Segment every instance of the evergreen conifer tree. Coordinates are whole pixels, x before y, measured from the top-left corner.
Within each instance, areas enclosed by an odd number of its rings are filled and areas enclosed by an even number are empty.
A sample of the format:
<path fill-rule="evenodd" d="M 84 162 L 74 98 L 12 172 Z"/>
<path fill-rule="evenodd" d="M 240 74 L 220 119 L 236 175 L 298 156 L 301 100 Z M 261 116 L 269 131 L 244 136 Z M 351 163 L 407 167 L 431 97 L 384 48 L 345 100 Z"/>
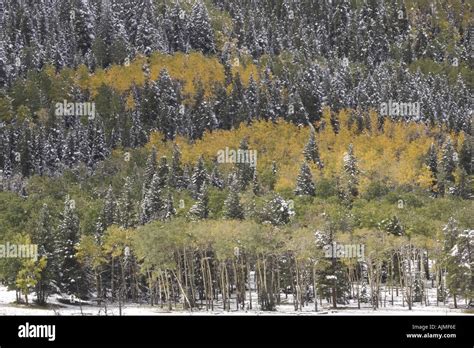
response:
<path fill-rule="evenodd" d="M 320 158 L 319 151 L 316 140 L 314 130 L 311 130 L 309 139 L 303 151 L 304 156 L 307 162 L 312 162 L 318 166 L 321 170 L 324 166 L 323 163 Z"/>
<path fill-rule="evenodd" d="M 237 179 L 234 174 L 233 184 L 229 188 L 229 192 L 227 197 L 224 202 L 225 212 L 225 216 L 230 219 L 238 219 L 240 220 L 244 218 L 244 211 L 239 199 L 238 190 L 238 183 Z"/>
<path fill-rule="evenodd" d="M 209 15 L 207 9 L 202 0 L 197 0 L 193 6 L 189 22 L 189 27 L 188 31 L 190 44 L 193 49 L 201 51 L 206 54 L 215 52 L 214 34 L 211 26 L 210 21 Z"/>
<path fill-rule="evenodd" d="M 209 214 L 209 201 L 207 189 L 205 185 L 206 184 L 204 184 L 199 193 L 197 197 L 197 200 L 195 204 L 190 208 L 188 216 L 193 220 L 199 220 L 208 218 Z"/>
<path fill-rule="evenodd" d="M 88 291 L 88 282 L 85 273 L 76 257 L 76 247 L 79 241 L 80 234 L 79 225 L 79 219 L 76 211 L 75 202 L 67 197 L 65 202 L 60 224 L 58 228 L 58 236 L 56 250 L 60 261 L 59 272 L 57 275 L 57 284 L 60 291 L 69 294 L 74 294 L 79 297 L 85 296 Z"/>
<path fill-rule="evenodd" d="M 302 195 L 315 196 L 316 190 L 315 192 L 315 187 L 312 176 L 310 168 L 306 162 L 303 162 L 297 179 L 295 191 L 295 195 Z"/>
<path fill-rule="evenodd" d="M 192 176 L 190 182 L 192 192 L 194 197 L 197 198 L 201 192 L 203 187 L 207 182 L 207 172 L 204 163 L 203 157 L 201 156 L 198 160 L 194 168 Z"/>

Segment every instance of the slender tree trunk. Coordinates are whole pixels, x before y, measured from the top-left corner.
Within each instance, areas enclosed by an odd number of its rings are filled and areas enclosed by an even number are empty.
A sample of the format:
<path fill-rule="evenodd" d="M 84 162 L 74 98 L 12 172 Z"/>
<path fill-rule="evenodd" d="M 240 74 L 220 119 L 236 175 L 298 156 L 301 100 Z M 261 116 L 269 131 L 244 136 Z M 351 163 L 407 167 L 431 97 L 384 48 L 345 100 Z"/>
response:
<path fill-rule="evenodd" d="M 316 312 L 318 311 L 317 300 L 317 298 L 316 293 L 317 295 L 316 286 L 316 269 L 314 265 L 313 266 L 313 270 L 312 268 L 313 274 L 313 292 L 315 311 Z"/>
<path fill-rule="evenodd" d="M 393 287 L 394 281 L 394 267 L 393 256 L 391 256 L 390 265 L 390 279 L 391 297 L 391 304 L 393 307 L 394 303 L 394 291 Z"/>
<path fill-rule="evenodd" d="M 226 263 L 224 268 L 225 274 L 225 280 L 226 288 L 225 288 L 227 292 L 227 299 L 228 303 L 227 307 L 227 311 L 230 311 L 231 301 L 230 285 L 228 272 L 227 265 Z"/>
<path fill-rule="evenodd" d="M 281 303 L 281 295 L 280 276 L 280 268 L 278 264 L 277 267 L 277 276 L 276 274 L 277 280 L 276 290 L 277 298 L 277 305 L 280 305 Z"/>
<path fill-rule="evenodd" d="M 168 276 L 166 269 L 165 268 L 164 275 L 164 282 L 166 289 L 166 294 L 168 306 L 168 308 L 171 312 L 172 310 L 172 284 L 170 284 Z"/>
<path fill-rule="evenodd" d="M 101 303 L 101 290 L 100 286 L 99 275 L 97 269 L 94 269 L 94 276 L 96 285 L 97 295 L 98 304 L 100 305 Z"/>
<path fill-rule="evenodd" d="M 295 262 L 296 288 L 295 305 L 295 309 L 296 311 L 300 310 L 301 311 L 302 310 L 301 301 L 301 287 L 299 278 L 299 268 L 298 263 L 296 258 L 295 257 Z"/>
<path fill-rule="evenodd" d="M 252 288 L 251 277 L 250 266 L 248 260 L 247 261 L 247 270 L 248 278 L 249 296 L 249 309 L 252 310 Z"/>
<path fill-rule="evenodd" d="M 148 282 L 148 286 L 150 291 L 150 302 L 151 306 L 154 306 L 154 297 L 153 292 L 154 284 L 153 284 L 151 272 L 147 269 L 146 273 L 147 273 Z"/>
<path fill-rule="evenodd" d="M 357 301 L 358 309 L 360 309 L 361 308 L 360 303 L 360 293 L 361 281 L 362 277 L 358 275 L 360 274 L 359 273 L 357 268 L 356 266 L 355 272 L 355 276 L 357 288 Z M 360 265 L 359 269 L 361 269 L 362 266 Z"/>
<path fill-rule="evenodd" d="M 112 255 L 111 260 L 111 300 L 114 301 L 115 297 L 114 277 L 115 270 L 114 259 L 114 258 Z"/>
<path fill-rule="evenodd" d="M 245 271 L 246 273 L 246 269 L 244 266 L 244 257 L 241 257 L 240 260 L 241 280 L 241 294 L 242 296 L 241 309 L 245 309 L 246 295 L 246 289 L 245 282 L 246 276 Z"/>
<path fill-rule="evenodd" d="M 208 259 L 206 258 L 207 271 L 208 275 L 209 296 L 210 300 L 211 310 L 212 312 L 214 309 L 214 287 L 212 281 L 212 274 L 210 264 Z"/>
<path fill-rule="evenodd" d="M 237 269 L 236 264 L 234 259 L 232 262 L 233 269 L 236 292 L 236 310 L 239 310 L 240 296 L 239 282 L 238 279 Z"/>
<path fill-rule="evenodd" d="M 206 311 L 208 311 L 210 307 L 209 291 L 207 283 L 207 280 L 208 278 L 206 265 L 203 254 L 202 256 L 201 254 L 201 270 L 203 285 L 203 289 L 205 297 L 206 303 Z M 201 299 L 201 304 L 202 302 L 202 297 Z"/>
<path fill-rule="evenodd" d="M 227 304 L 226 297 L 226 293 L 227 295 L 226 288 L 225 279 L 224 268 L 221 261 L 220 266 L 220 271 L 221 287 L 220 285 L 221 290 L 223 307 L 223 310 L 226 311 L 226 302 Z"/>
<path fill-rule="evenodd" d="M 185 302 L 186 303 L 187 303 L 191 312 L 192 312 L 192 306 L 190 301 L 187 295 L 186 296 L 186 292 L 182 285 L 180 280 L 176 273 L 173 270 L 172 273 L 174 276 L 176 280 L 184 298 Z"/>
<path fill-rule="evenodd" d="M 333 279 L 332 296 L 333 308 L 336 309 L 337 307 L 337 279 Z M 336 260 L 333 254 L 332 260 L 332 264 L 334 272 L 335 272 L 336 268 Z"/>

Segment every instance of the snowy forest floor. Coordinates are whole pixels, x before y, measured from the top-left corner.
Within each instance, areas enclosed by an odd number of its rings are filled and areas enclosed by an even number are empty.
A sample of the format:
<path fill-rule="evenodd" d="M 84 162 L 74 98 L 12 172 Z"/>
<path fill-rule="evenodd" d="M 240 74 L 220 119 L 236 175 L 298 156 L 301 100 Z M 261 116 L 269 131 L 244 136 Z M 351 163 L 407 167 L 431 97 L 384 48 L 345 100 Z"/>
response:
<path fill-rule="evenodd" d="M 262 311 L 258 309 L 256 298 L 252 298 L 253 304 L 253 310 L 236 310 L 235 301 L 231 302 L 231 311 L 223 311 L 222 301 L 215 302 L 214 311 L 206 311 L 205 306 L 200 310 L 196 308 L 191 311 L 173 307 L 173 311 L 168 311 L 167 307 L 153 306 L 146 304 L 127 303 L 122 306 L 122 315 L 252 315 L 433 315 L 437 316 L 454 315 L 474 315 L 473 311 L 468 314 L 464 302 L 458 304 L 459 309 L 455 309 L 451 299 L 446 305 L 440 304 L 436 307 L 435 289 L 428 289 L 430 305 L 415 303 L 411 311 L 406 304 L 402 307 L 401 296 L 394 298 L 394 306 L 391 305 L 391 298 L 387 291 L 386 306 L 373 310 L 370 304 L 361 303 L 361 309 L 357 309 L 357 301 L 351 300 L 349 305 L 341 305 L 336 309 L 331 308 L 330 304 L 323 300 L 321 305 L 318 300 L 318 312 L 314 312 L 314 302 L 303 307 L 301 311 L 295 311 L 291 294 L 287 299 L 284 293 L 281 297 L 281 305 L 277 306 L 276 311 Z M 108 304 L 106 311 L 104 306 L 69 304 L 60 303 L 58 296 L 51 296 L 48 300 L 48 306 L 41 307 L 33 303 L 28 306 L 15 303 L 16 298 L 15 291 L 8 291 L 5 286 L 0 286 L 0 315 L 60 315 L 91 316 L 116 315 L 120 314 L 118 303 Z"/>

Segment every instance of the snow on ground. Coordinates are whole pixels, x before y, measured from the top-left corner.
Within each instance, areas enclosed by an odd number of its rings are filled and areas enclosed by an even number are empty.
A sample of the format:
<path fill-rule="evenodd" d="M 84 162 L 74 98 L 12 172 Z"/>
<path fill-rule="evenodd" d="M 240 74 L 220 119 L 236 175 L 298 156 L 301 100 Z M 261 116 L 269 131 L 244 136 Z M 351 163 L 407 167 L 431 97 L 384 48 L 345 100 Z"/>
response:
<path fill-rule="evenodd" d="M 225 313 L 222 309 L 222 302 L 214 306 L 214 311 L 198 310 L 193 310 L 193 312 L 178 310 L 169 311 L 165 308 L 143 304 L 126 304 L 122 309 L 122 315 L 135 315 L 139 316 L 164 315 L 254 315 L 261 316 L 284 315 L 302 316 L 315 315 L 392 315 L 432 315 L 436 316 L 455 315 L 474 315 L 472 314 L 464 313 L 463 309 L 454 309 L 452 304 L 437 307 L 434 301 L 434 305 L 428 306 L 416 304 L 410 312 L 406 306 L 402 307 L 401 302 L 396 301 L 392 307 L 387 301 L 386 307 L 374 311 L 368 304 L 362 304 L 359 310 L 356 303 L 336 309 L 329 308 L 331 306 L 323 301 L 323 307 L 318 301 L 318 312 L 314 312 L 314 303 L 311 303 L 307 306 L 303 307 L 302 311 L 295 311 L 290 294 L 287 300 L 283 294 L 281 305 L 277 307 L 277 311 L 271 312 L 255 309 L 256 299 L 253 299 L 253 311 L 235 310 L 235 301 L 231 306 L 231 311 Z M 77 315 L 75 316 L 119 315 L 119 309 L 118 304 L 107 305 L 107 314 L 104 307 L 89 305 L 82 306 L 59 303 L 57 297 L 50 297 L 48 307 L 39 307 L 35 305 L 29 306 L 15 304 L 16 297 L 14 291 L 8 291 L 4 286 L 0 286 L 0 315 L 34 315 L 38 316 L 47 315 Z"/>

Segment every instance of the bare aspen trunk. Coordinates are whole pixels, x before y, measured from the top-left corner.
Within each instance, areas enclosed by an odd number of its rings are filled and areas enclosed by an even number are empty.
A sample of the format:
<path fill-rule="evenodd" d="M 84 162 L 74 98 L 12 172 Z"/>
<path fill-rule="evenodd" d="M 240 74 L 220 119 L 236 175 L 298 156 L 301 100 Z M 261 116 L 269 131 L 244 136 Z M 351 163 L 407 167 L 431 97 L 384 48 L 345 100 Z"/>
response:
<path fill-rule="evenodd" d="M 337 279 L 334 279 L 333 282 L 334 283 L 332 289 L 332 296 L 333 308 L 336 309 L 337 307 Z M 336 267 L 336 259 L 333 254 L 332 261 L 333 270 L 335 271 Z"/>
<path fill-rule="evenodd" d="M 393 288 L 394 280 L 394 269 L 393 256 L 391 257 L 390 266 L 390 271 L 391 269 L 390 275 L 391 283 L 390 281 L 391 297 L 391 301 L 392 307 L 394 304 L 394 292 Z"/>
<path fill-rule="evenodd" d="M 272 256 L 270 256 L 270 266 L 271 272 L 270 283 L 269 290 L 270 288 L 268 299 L 269 297 L 269 310 L 274 310 L 275 306 L 275 301 L 274 288 L 275 284 L 274 279 L 274 260 Z"/>
<path fill-rule="evenodd" d="M 256 281 L 257 293 L 257 307 L 259 304 L 261 309 L 262 308 L 263 302 L 263 292 L 262 281 L 263 283 L 260 265 L 260 261 L 257 257 L 256 270 L 256 278 L 255 276 Z"/>
<path fill-rule="evenodd" d="M 95 280 L 96 284 L 97 294 L 98 303 L 101 304 L 102 298 L 102 292 L 99 275 L 97 269 L 94 269 Z M 42 301 L 41 296 L 40 294 L 38 297 L 38 298 L 40 302 Z"/>
<path fill-rule="evenodd" d="M 191 294 L 190 294 L 194 307 L 196 304 L 196 298 L 195 279 L 195 264 L 193 259 L 195 255 L 193 251 L 192 251 L 189 256 L 192 260 L 187 259 L 188 266 L 190 270 L 189 278 L 190 286 L 190 290 Z"/>
<path fill-rule="evenodd" d="M 246 295 L 245 281 L 246 277 L 245 275 L 246 269 L 244 266 L 244 260 L 243 262 L 244 257 L 241 257 L 240 260 L 241 279 L 241 297 L 242 295 L 241 309 L 245 309 Z"/>
<path fill-rule="evenodd" d="M 208 275 L 209 292 L 209 296 L 211 303 L 211 311 L 215 310 L 214 309 L 214 287 L 212 281 L 212 277 L 211 268 L 209 262 L 210 261 L 206 258 L 207 271 Z"/>
<path fill-rule="evenodd" d="M 357 269 L 355 269 L 355 279 L 357 287 L 357 291 L 356 296 L 357 294 L 357 299 L 358 309 L 360 309 L 360 293 L 361 281 L 362 277 L 360 277 L 357 271 Z M 361 271 L 362 273 L 362 270 Z"/>
<path fill-rule="evenodd" d="M 227 292 L 227 299 L 228 303 L 227 307 L 227 311 L 230 311 L 231 300 L 230 285 L 228 271 L 226 263 L 224 268 L 225 274 L 225 280 L 226 288 L 225 288 Z"/>
<path fill-rule="evenodd" d="M 400 248 L 399 253 L 397 258 L 399 267 L 398 268 L 399 277 L 400 289 L 402 296 L 402 307 L 404 307 L 405 303 L 405 297 L 404 292 L 405 294 L 404 287 L 404 273 L 402 269 L 402 248 L 401 250 Z M 398 296 L 398 286 L 397 288 L 397 298 Z"/>
<path fill-rule="evenodd" d="M 247 270 L 248 278 L 249 296 L 249 309 L 252 310 L 252 292 L 251 285 L 252 285 L 251 281 L 250 266 L 248 260 L 247 261 Z"/>
<path fill-rule="evenodd" d="M 163 290 L 162 286 L 161 277 L 161 271 L 158 275 L 157 279 L 158 287 L 159 298 L 160 308 L 163 308 L 164 306 L 162 294 L 164 290 Z"/>
<path fill-rule="evenodd" d="M 169 280 L 166 269 L 164 272 L 164 282 L 166 290 L 166 295 L 168 306 L 168 308 L 171 312 L 172 308 L 172 303 L 171 298 L 172 286 L 170 286 L 169 281 Z"/>
<path fill-rule="evenodd" d="M 201 256 L 201 271 L 203 283 L 203 291 L 205 296 L 206 304 L 206 311 L 208 311 L 210 306 L 209 293 L 207 282 L 207 277 L 208 279 L 207 272 L 207 271 L 204 259 L 202 255 Z M 202 296 L 201 298 L 201 305 L 202 303 Z"/>
<path fill-rule="evenodd" d="M 187 295 L 186 296 L 186 292 L 183 287 L 179 278 L 173 270 L 172 273 L 174 276 L 183 295 L 186 304 L 187 303 L 188 303 L 190 311 L 192 312 L 192 308 L 191 303 Z"/>
<path fill-rule="evenodd" d="M 225 281 L 224 270 L 222 266 L 222 264 L 221 262 L 219 267 L 220 269 L 220 288 L 222 296 L 223 308 L 224 312 L 226 309 L 226 296 L 225 285 Z"/>
<path fill-rule="evenodd" d="M 187 256 L 186 249 L 184 246 L 183 251 L 183 259 L 184 279 L 184 290 L 190 307 L 192 308 L 194 305 L 194 299 L 191 299 L 191 293 L 188 278 L 188 271 Z"/>
<path fill-rule="evenodd" d="M 298 278 L 297 266 L 296 258 L 295 260 L 295 265 L 294 278 L 292 286 L 293 303 L 295 312 L 296 311 L 298 311 L 299 303 L 298 304 L 299 299 L 298 292 Z"/>
<path fill-rule="evenodd" d="M 150 293 L 150 302 L 151 306 L 154 306 L 154 302 L 153 287 L 152 277 L 151 273 L 147 268 L 146 274 L 147 272 L 148 284 L 148 285 Z"/>
<path fill-rule="evenodd" d="M 233 260 L 232 263 L 233 267 L 235 284 L 236 292 L 236 309 L 239 310 L 240 296 L 240 292 L 238 279 L 237 268 L 235 262 L 235 260 Z"/>
<path fill-rule="evenodd" d="M 114 258 L 112 255 L 111 260 L 111 300 L 114 301 L 115 296 L 114 279 L 114 268 L 115 270 L 114 263 Z"/>
<path fill-rule="evenodd" d="M 297 261 L 295 257 L 295 261 L 296 281 L 296 288 L 295 305 L 295 309 L 296 311 L 300 310 L 301 311 L 302 310 L 301 301 L 301 289 L 299 277 L 299 269 Z"/>
<path fill-rule="evenodd" d="M 277 276 L 276 274 L 277 280 L 276 290 L 277 296 L 277 305 L 280 305 L 281 303 L 281 294 L 280 277 L 280 268 L 278 264 L 277 267 Z"/>
<path fill-rule="evenodd" d="M 316 288 L 316 269 L 314 265 L 313 266 L 313 300 L 314 300 L 315 312 L 319 311 L 318 310 L 317 302 L 317 298 L 316 293 L 317 293 Z"/>
<path fill-rule="evenodd" d="M 266 265 L 266 261 L 264 258 L 263 263 L 263 284 L 265 296 L 265 303 L 266 301 L 265 307 L 267 308 L 268 306 L 269 298 L 267 286 L 267 276 Z"/>

